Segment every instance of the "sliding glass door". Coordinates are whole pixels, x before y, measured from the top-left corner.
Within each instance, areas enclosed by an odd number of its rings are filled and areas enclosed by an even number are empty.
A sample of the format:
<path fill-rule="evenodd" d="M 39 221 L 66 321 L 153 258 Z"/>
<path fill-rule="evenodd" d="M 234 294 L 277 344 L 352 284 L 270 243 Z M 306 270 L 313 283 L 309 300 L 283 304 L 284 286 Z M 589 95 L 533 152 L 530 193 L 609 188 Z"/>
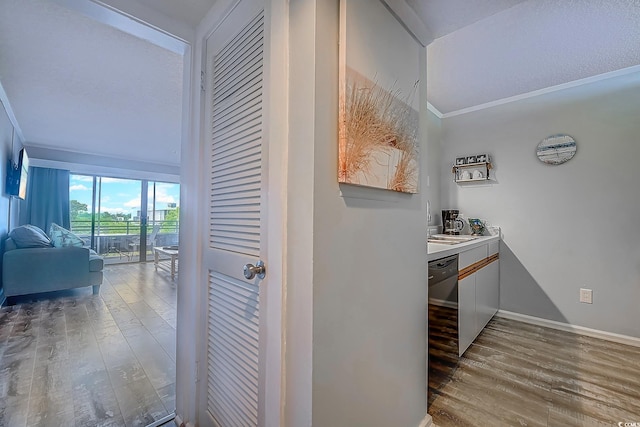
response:
<path fill-rule="evenodd" d="M 72 231 L 82 237 L 89 246 L 104 257 L 106 263 L 134 262 L 151 260 L 153 246 L 169 246 L 178 244 L 179 214 L 179 184 L 84 175 L 70 175 L 70 210 Z"/>
<path fill-rule="evenodd" d="M 178 244 L 179 219 L 179 205 L 178 207 L 180 189 L 179 184 L 158 182 L 148 182 L 148 198 L 147 210 L 149 226 L 148 227 L 149 237 L 146 241 L 155 246 L 174 246 Z"/>
<path fill-rule="evenodd" d="M 95 232 L 96 252 L 104 256 L 108 262 L 125 262 L 132 261 L 135 254 L 133 250 L 135 241 L 140 239 L 141 224 L 134 216 L 135 208 L 140 207 L 141 187 L 141 181 L 101 177 L 97 177 L 97 207 L 95 217 Z"/>

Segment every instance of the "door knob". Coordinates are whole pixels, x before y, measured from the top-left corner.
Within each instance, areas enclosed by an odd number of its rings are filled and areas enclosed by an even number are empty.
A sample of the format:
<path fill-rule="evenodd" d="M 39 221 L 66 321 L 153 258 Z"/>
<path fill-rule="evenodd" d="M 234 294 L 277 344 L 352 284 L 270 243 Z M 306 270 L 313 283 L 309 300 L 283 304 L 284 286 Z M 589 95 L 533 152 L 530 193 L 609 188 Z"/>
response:
<path fill-rule="evenodd" d="M 256 276 L 261 279 L 264 279 L 266 272 L 265 265 L 263 261 L 259 260 L 256 265 L 248 264 L 244 265 L 243 270 L 244 277 L 249 280 L 253 279 Z"/>

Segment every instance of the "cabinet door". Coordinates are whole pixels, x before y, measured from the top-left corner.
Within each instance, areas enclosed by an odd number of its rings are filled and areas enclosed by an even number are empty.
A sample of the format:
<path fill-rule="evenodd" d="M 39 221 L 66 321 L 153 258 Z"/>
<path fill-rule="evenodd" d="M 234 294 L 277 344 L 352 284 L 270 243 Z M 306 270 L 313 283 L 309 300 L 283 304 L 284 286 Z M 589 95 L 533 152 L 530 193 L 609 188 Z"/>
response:
<path fill-rule="evenodd" d="M 477 335 L 476 316 L 476 291 L 475 278 L 476 274 L 473 274 L 459 281 L 458 286 L 458 333 L 459 355 L 461 356 L 474 340 Z"/>
<path fill-rule="evenodd" d="M 476 279 L 476 321 L 477 333 L 480 333 L 482 330 L 497 311 L 499 306 L 499 261 L 495 261 L 481 269 L 475 273 Z"/>
<path fill-rule="evenodd" d="M 487 253 L 487 257 L 500 252 L 499 251 L 500 241 L 498 240 L 496 241 L 495 241 L 488 243 L 487 247 L 488 247 Z"/>
<path fill-rule="evenodd" d="M 482 260 L 487 257 L 488 245 L 482 245 L 482 246 L 461 252 L 459 255 L 458 267 L 460 271 L 461 270 L 470 265 Z"/>

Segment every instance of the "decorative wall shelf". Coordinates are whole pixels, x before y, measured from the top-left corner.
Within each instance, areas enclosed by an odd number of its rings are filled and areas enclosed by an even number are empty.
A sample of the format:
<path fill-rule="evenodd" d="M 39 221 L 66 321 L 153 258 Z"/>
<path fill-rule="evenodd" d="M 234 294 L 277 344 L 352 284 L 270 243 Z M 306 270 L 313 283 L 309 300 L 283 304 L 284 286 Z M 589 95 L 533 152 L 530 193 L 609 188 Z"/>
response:
<path fill-rule="evenodd" d="M 490 180 L 490 171 L 492 168 L 491 162 L 478 162 L 466 164 L 458 164 L 453 166 L 452 171 L 454 175 L 454 181 L 458 183 L 485 182 Z"/>

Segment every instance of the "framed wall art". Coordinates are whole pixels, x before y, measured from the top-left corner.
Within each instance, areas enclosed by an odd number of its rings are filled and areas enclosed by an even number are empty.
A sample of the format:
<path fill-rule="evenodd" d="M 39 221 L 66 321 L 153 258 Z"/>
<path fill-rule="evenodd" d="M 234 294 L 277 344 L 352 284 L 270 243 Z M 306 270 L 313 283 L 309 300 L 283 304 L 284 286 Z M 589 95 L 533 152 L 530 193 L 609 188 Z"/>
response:
<path fill-rule="evenodd" d="M 339 82 L 340 89 L 339 148 L 338 181 L 344 183 L 379 188 L 408 193 L 417 193 L 419 178 L 419 121 L 420 50 L 422 46 L 394 15 L 382 0 L 341 0 Z"/>

